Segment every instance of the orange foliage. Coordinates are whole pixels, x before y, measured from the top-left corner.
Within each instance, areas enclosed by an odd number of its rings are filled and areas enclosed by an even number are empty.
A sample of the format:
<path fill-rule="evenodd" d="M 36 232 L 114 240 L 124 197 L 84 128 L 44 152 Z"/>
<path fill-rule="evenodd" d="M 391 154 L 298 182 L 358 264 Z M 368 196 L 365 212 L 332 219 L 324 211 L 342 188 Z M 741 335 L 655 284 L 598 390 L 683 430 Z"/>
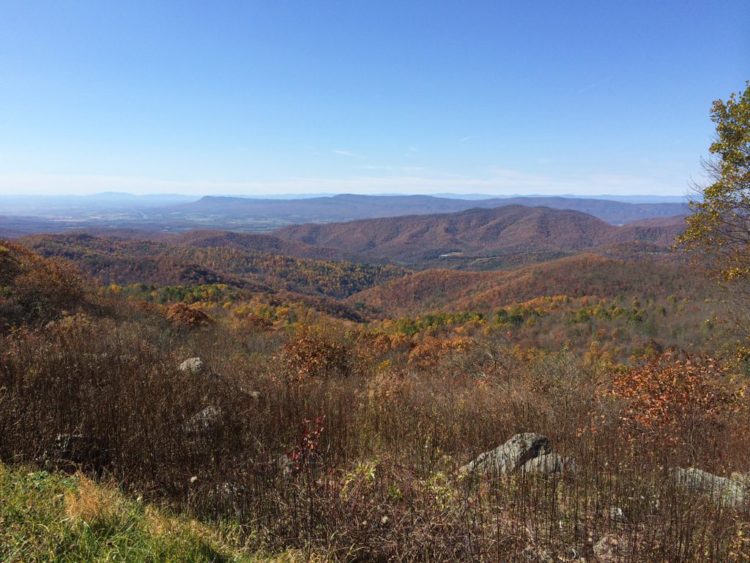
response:
<path fill-rule="evenodd" d="M 282 350 L 282 357 L 283 361 L 293 377 L 300 379 L 312 377 L 345 376 L 350 375 L 352 366 L 352 359 L 349 347 L 342 341 L 325 332 L 322 328 L 306 328 L 299 332 L 297 336 L 285 344 Z"/>
<path fill-rule="evenodd" d="M 208 326 L 214 321 L 204 312 L 198 309 L 182 303 L 177 303 L 167 308 L 165 315 L 169 321 L 179 328 L 192 329 Z"/>
<path fill-rule="evenodd" d="M 451 338 L 438 338 L 431 336 L 427 336 L 409 352 L 408 363 L 423 368 L 428 368 L 437 365 L 441 359 L 451 354 L 466 350 L 473 341 L 469 337 L 458 336 Z"/>
<path fill-rule="evenodd" d="M 393 334 L 378 332 L 361 332 L 358 336 L 358 351 L 362 356 L 374 361 L 384 355 L 395 351 L 408 349 L 411 339 L 406 335 L 399 333 Z"/>
<path fill-rule="evenodd" d="M 697 429 L 702 431 L 720 428 L 728 414 L 735 412 L 738 405 L 736 397 L 730 390 L 725 379 L 725 370 L 712 358 L 678 360 L 669 352 L 640 367 L 614 377 L 609 393 L 614 397 L 624 401 L 625 405 L 621 413 L 622 431 L 628 438 L 657 443 L 662 447 L 678 447 L 685 444 L 685 437 L 695 433 Z"/>
<path fill-rule="evenodd" d="M 240 327 L 245 330 L 254 331 L 269 331 L 273 329 L 273 323 L 271 320 L 254 313 L 249 313 L 240 320 Z"/>
<path fill-rule="evenodd" d="M 78 273 L 73 267 L 61 260 L 55 259 L 46 259 L 18 245 L 0 241 L 0 330 L 18 324 L 51 321 L 82 304 L 84 292 L 82 282 Z"/>

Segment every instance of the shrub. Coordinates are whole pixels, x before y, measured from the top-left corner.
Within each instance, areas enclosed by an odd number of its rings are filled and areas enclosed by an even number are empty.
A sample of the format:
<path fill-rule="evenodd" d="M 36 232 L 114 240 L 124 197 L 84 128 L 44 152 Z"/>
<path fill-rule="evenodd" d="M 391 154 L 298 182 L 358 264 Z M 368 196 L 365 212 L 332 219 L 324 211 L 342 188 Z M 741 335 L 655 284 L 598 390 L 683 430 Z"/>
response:
<path fill-rule="evenodd" d="M 297 334 L 285 344 L 282 350 L 282 357 L 289 374 L 293 377 L 298 379 L 328 377 L 344 377 L 352 374 L 355 364 L 350 344 L 340 335 L 336 335 L 330 331 L 330 327 L 320 326 L 303 327 Z"/>
<path fill-rule="evenodd" d="M 199 309 L 187 305 L 183 303 L 177 303 L 168 307 L 165 313 L 166 318 L 177 328 L 189 330 L 208 326 L 212 323 L 212 319 L 204 312 Z"/>
<path fill-rule="evenodd" d="M 671 455 L 681 452 L 689 457 L 686 461 L 695 462 L 695 451 L 705 450 L 717 434 L 725 430 L 730 417 L 739 410 L 738 396 L 730 388 L 726 371 L 716 360 L 709 358 L 695 358 L 677 359 L 673 353 L 668 352 L 644 365 L 613 377 L 609 395 L 623 403 L 620 419 L 622 436 L 631 443 L 638 443 L 641 448 Z"/>
<path fill-rule="evenodd" d="M 6 331 L 9 327 L 24 324 L 38 324 L 50 321 L 82 305 L 84 293 L 82 281 L 75 268 L 61 260 L 55 259 L 46 259 L 20 246 L 0 241 L 0 331 Z"/>

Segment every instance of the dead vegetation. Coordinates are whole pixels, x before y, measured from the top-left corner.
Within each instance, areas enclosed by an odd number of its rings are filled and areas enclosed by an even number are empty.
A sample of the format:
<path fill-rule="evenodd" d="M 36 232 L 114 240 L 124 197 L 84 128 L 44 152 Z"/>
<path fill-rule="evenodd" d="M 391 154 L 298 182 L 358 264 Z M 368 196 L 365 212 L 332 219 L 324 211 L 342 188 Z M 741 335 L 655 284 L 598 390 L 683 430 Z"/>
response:
<path fill-rule="evenodd" d="M 53 471 L 83 471 L 90 479 L 117 484 L 131 498 L 142 498 L 208 521 L 234 521 L 247 545 L 262 552 L 295 551 L 336 560 L 473 561 L 594 560 L 607 550 L 623 561 L 743 561 L 750 557 L 747 541 L 748 505 L 703 491 L 687 490 L 674 476 L 674 468 L 694 466 L 732 479 L 732 486 L 743 492 L 750 464 L 747 428 L 750 421 L 742 363 L 726 355 L 716 359 L 669 351 L 621 364 L 602 353 L 520 347 L 507 335 L 520 312 L 509 311 L 495 331 L 475 316 L 461 316 L 459 325 L 405 323 L 396 331 L 295 313 L 282 305 L 222 316 L 198 330 L 186 330 L 166 321 L 157 307 L 136 305 L 124 296 L 87 296 L 88 303 L 71 303 L 77 314 L 58 308 L 55 323 L 23 322 L 0 337 L 0 461 L 15 465 L 30 464 Z M 458 470 L 472 459 L 518 433 L 533 431 L 547 436 L 559 455 L 574 461 L 574 471 L 507 474 L 483 479 L 467 478 Z M 105 521 L 113 502 L 83 480 L 79 490 L 64 497 L 68 519 Z M 200 358 L 201 369 L 180 369 L 186 358 Z"/>

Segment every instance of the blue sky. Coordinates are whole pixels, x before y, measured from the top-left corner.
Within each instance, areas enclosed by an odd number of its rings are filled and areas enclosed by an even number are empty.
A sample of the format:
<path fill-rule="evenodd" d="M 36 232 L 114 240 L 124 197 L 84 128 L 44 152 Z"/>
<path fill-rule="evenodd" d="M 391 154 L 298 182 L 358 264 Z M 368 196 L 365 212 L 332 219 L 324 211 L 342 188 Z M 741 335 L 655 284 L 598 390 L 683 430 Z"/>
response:
<path fill-rule="evenodd" d="M 114 191 L 203 194 L 352 193 L 621 194 L 686 194 L 691 179 L 700 179 L 700 160 L 711 140 L 710 102 L 742 88 L 750 75 L 750 5 L 747 0 L 709 1 L 393 1 L 144 2 L 0 0 L 0 194 L 52 194 Z"/>

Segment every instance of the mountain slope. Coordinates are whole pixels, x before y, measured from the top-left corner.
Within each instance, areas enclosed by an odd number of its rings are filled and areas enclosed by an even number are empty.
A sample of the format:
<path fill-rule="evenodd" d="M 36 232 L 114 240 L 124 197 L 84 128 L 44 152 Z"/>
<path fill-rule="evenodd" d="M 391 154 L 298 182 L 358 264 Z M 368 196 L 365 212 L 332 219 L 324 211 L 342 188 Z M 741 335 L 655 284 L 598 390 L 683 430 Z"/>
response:
<path fill-rule="evenodd" d="M 583 253 L 578 255 L 506 271 L 483 272 L 431 269 L 407 275 L 364 290 L 351 296 L 346 300 L 351 304 L 388 316 L 410 315 L 438 311 L 488 310 L 544 296 L 565 295 L 571 297 L 636 297 L 640 299 L 649 299 L 674 295 L 693 300 L 696 296 L 710 293 L 711 283 L 705 277 L 673 255 L 659 255 L 651 258 L 640 256 L 635 260 L 607 257 L 595 254 Z"/>
<path fill-rule="evenodd" d="M 268 234 L 254 233 L 241 233 L 222 231 L 205 231 L 199 230 L 163 237 L 162 240 L 171 244 L 199 248 L 231 248 L 242 251 L 260 252 L 297 258 L 331 260 L 339 260 L 343 258 L 342 253 L 336 249 L 310 245 L 296 241 L 283 239 Z"/>
<path fill-rule="evenodd" d="M 410 265 L 485 268 L 541 261 L 607 245 L 631 242 L 656 242 L 666 244 L 674 235 L 675 226 L 645 225 L 616 227 L 592 216 L 580 212 L 539 207 L 507 206 L 493 209 L 472 209 L 456 213 L 433 215 L 415 215 L 328 224 L 309 224 L 282 228 L 274 232 L 280 238 L 316 246 L 333 247 L 362 260 L 394 261 Z"/>
<path fill-rule="evenodd" d="M 191 238 L 177 239 L 178 245 L 169 242 L 74 234 L 60 235 L 41 235 L 20 239 L 19 242 L 45 256 L 56 256 L 75 262 L 81 270 L 104 284 L 116 283 L 120 285 L 137 284 L 172 285 L 221 284 L 252 291 L 290 291 L 302 294 L 340 298 L 404 273 L 403 269 L 392 266 L 372 266 L 341 261 L 315 260 L 264 252 L 239 246 L 201 244 L 190 246 Z M 206 239 L 196 234 L 196 241 L 206 243 Z M 233 240 L 230 233 L 228 240 L 219 236 L 218 242 Z M 248 242 L 241 237 L 238 242 Z"/>

